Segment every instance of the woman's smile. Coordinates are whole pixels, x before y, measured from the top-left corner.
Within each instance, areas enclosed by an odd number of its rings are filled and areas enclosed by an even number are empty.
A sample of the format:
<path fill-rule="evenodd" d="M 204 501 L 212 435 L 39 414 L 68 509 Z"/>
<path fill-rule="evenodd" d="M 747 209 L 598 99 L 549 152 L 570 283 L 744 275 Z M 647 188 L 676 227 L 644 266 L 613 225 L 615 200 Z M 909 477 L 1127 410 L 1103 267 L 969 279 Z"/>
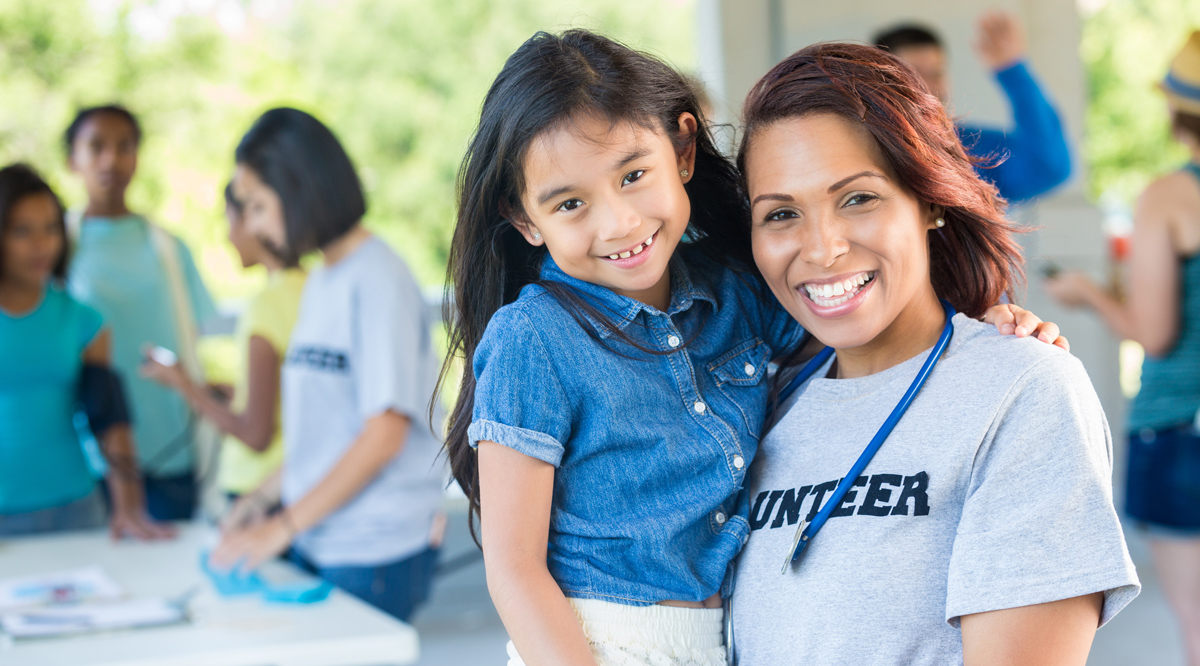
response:
<path fill-rule="evenodd" d="M 874 285 L 878 271 L 862 271 L 848 274 L 844 273 L 830 278 L 812 280 L 801 283 L 798 289 L 804 301 L 816 316 L 824 318 L 843 316 L 855 310 L 864 302 Z"/>

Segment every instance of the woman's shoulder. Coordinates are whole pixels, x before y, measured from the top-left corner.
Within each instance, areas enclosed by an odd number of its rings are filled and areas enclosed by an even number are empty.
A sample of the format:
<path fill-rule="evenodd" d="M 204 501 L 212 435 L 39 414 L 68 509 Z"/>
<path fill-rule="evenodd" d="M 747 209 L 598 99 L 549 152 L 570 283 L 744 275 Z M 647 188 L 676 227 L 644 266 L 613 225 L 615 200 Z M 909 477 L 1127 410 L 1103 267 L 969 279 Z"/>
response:
<path fill-rule="evenodd" d="M 993 325 L 959 314 L 954 317 L 954 335 L 948 355 L 964 374 L 985 378 L 991 384 L 1012 386 L 1018 383 L 1053 384 L 1065 381 L 1076 382 L 1082 379 L 1090 384 L 1081 362 L 1065 350 L 1030 337 L 1024 338 L 1001 334 Z"/>
<path fill-rule="evenodd" d="M 44 302 L 47 307 L 51 307 L 62 314 L 89 319 L 101 320 L 101 315 L 96 309 L 72 296 L 65 288 L 54 284 L 47 286 Z"/>

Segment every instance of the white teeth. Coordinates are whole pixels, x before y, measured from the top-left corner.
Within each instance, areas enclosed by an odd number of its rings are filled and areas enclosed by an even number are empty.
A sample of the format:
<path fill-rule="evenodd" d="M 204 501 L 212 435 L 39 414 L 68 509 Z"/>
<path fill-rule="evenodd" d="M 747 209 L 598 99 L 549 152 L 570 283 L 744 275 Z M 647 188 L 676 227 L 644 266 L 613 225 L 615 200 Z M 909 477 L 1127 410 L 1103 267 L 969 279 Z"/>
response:
<path fill-rule="evenodd" d="M 873 279 L 873 273 L 863 273 L 839 282 L 816 285 L 807 283 L 803 285 L 810 298 L 823 307 L 832 307 L 845 302 L 856 295 L 862 286 Z"/>
<path fill-rule="evenodd" d="M 647 247 L 648 247 L 653 244 L 654 238 L 653 236 L 649 238 L 642 244 Z"/>
<path fill-rule="evenodd" d="M 634 255 L 640 254 L 644 249 L 644 245 L 640 245 L 634 249 L 633 252 Z"/>
<path fill-rule="evenodd" d="M 609 258 L 613 260 L 615 260 L 619 258 L 619 255 L 615 254 L 611 254 L 613 255 L 609 255 Z"/>
<path fill-rule="evenodd" d="M 832 296 L 841 296 L 845 294 L 847 290 L 844 286 L 844 284 L 839 282 L 840 283 L 835 283 L 832 287 Z"/>
<path fill-rule="evenodd" d="M 631 251 L 627 251 L 619 254 L 620 258 L 626 258 L 631 257 L 632 253 Z"/>

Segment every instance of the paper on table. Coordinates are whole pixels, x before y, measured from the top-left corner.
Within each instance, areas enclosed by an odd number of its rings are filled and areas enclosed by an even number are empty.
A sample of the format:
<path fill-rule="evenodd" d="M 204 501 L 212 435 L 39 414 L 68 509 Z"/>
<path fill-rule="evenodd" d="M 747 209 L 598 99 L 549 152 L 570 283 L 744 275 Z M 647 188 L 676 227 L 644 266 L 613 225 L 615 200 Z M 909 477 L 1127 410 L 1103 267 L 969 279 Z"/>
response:
<path fill-rule="evenodd" d="M 47 637 L 87 632 L 156 626 L 184 622 L 187 618 L 183 608 L 164 599 L 140 599 L 112 604 L 63 607 L 49 607 L 4 613 L 0 617 L 0 627 L 6 633 L 15 638 Z"/>
<path fill-rule="evenodd" d="M 34 606 L 120 599 L 125 592 L 99 565 L 82 568 L 0 580 L 0 612 Z"/>

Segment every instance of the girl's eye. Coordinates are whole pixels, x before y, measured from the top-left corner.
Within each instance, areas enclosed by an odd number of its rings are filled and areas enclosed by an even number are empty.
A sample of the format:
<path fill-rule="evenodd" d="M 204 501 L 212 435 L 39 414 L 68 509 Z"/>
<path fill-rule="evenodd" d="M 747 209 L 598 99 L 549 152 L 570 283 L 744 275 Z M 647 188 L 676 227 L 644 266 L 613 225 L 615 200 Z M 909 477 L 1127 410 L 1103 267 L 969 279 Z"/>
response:
<path fill-rule="evenodd" d="M 793 219 L 798 217 L 795 211 L 787 209 L 779 209 L 768 214 L 764 219 L 764 223 L 769 222 L 776 222 L 788 219 Z"/>
<path fill-rule="evenodd" d="M 571 199 L 564 202 L 558 206 L 557 211 L 568 212 L 572 211 L 583 205 L 582 201 L 578 199 Z"/>
<path fill-rule="evenodd" d="M 846 206 L 865 204 L 877 199 L 875 195 L 864 193 L 859 193 L 851 196 L 845 203 Z"/>
<path fill-rule="evenodd" d="M 640 179 L 644 174 L 646 170 L 635 170 L 625 175 L 622 181 L 622 185 L 628 185 Z"/>

